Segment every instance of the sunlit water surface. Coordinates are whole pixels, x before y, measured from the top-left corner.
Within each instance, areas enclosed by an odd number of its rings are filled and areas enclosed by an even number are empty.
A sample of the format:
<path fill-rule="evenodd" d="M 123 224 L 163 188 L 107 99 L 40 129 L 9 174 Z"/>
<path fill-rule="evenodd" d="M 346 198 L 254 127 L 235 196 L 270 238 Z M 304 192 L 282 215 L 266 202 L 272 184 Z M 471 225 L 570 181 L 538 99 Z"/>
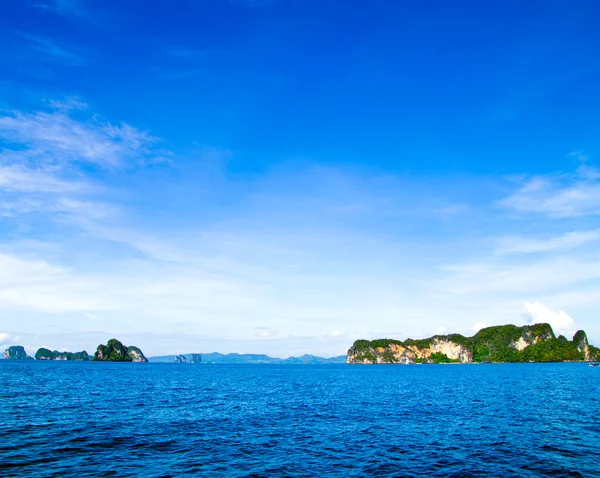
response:
<path fill-rule="evenodd" d="M 330 365 L 315 366 L 130 364 L 0 361 L 0 476 L 32 475 L 43 476 L 171 476 L 188 475 L 253 476 L 600 476 L 600 369 L 581 364 L 545 364 L 366 366 Z"/>

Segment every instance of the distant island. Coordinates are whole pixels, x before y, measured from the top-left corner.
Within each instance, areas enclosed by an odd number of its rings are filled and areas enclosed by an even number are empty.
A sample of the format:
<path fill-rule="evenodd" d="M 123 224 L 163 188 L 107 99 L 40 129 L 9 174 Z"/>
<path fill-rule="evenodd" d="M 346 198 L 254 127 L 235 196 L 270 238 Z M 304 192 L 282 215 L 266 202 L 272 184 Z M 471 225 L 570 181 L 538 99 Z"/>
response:
<path fill-rule="evenodd" d="M 600 360 L 600 349 L 589 344 L 586 333 L 580 329 L 570 341 L 561 334 L 557 337 L 548 323 L 523 326 L 507 325 L 483 328 L 470 338 L 459 334 L 437 335 L 424 339 L 407 339 L 403 341 L 391 339 L 365 340 L 356 340 L 346 355 L 326 358 L 306 354 L 298 357 L 277 358 L 262 354 L 247 354 L 195 353 L 159 356 L 146 358 L 140 348 L 133 346 L 126 346 L 114 337 L 105 344 L 100 344 L 91 358 L 85 350 L 80 352 L 61 352 L 44 348 L 37 349 L 35 360 L 54 361 L 138 362 L 185 364 L 279 364 L 283 365 L 298 364 L 399 364 L 536 362 L 579 362 Z M 4 350 L 4 360 L 34 360 L 26 352 L 23 346 L 15 345 Z"/>
<path fill-rule="evenodd" d="M 149 362 L 140 349 L 135 346 L 126 347 L 121 342 L 116 339 L 110 339 L 106 345 L 99 345 L 92 359 L 90 360 L 97 361 L 120 362 Z M 4 351 L 4 359 L 9 360 L 34 360 L 51 361 L 89 361 L 90 357 L 86 351 L 76 352 L 60 352 L 56 350 L 52 351 L 46 348 L 39 348 L 34 357 L 28 356 L 23 346 L 17 346 L 10 347 Z"/>
<path fill-rule="evenodd" d="M 346 362 L 346 355 L 329 358 L 324 358 L 311 355 L 303 355 L 299 357 L 290 357 L 285 359 L 272 357 L 262 354 L 241 354 L 233 353 L 229 354 L 211 353 L 205 354 L 193 354 L 171 355 L 153 357 L 149 357 L 149 362 L 164 363 L 226 364 L 279 364 L 283 365 L 298 364 L 342 364 Z"/>
<path fill-rule="evenodd" d="M 569 362 L 596 361 L 600 359 L 600 349 L 589 344 L 586 333 L 580 329 L 570 341 L 561 334 L 557 338 L 550 324 L 545 323 L 519 327 L 514 325 L 495 326 L 482 329 L 472 337 L 466 337 L 460 334 L 438 335 L 425 339 L 400 341 L 391 339 L 368 340 L 357 340 L 348 351 L 346 361 L 350 364 L 399 364 L 432 363 L 541 362 Z"/>
<path fill-rule="evenodd" d="M 12 346 L 4 351 L 4 359 L 21 360 L 32 360 L 32 357 L 28 356 L 26 352 L 22 346 Z"/>
<path fill-rule="evenodd" d="M 90 359 L 88 354 L 85 350 L 80 352 L 73 353 L 67 352 L 52 351 L 46 348 L 39 348 L 35 355 L 35 360 L 54 360 L 77 361 L 87 361 Z"/>
<path fill-rule="evenodd" d="M 124 346 L 121 342 L 116 339 L 110 339 L 106 345 L 99 345 L 93 357 L 92 361 L 123 362 L 148 362 L 148 360 L 137 346 Z"/>
<path fill-rule="evenodd" d="M 35 360 L 84 361 L 109 362 L 143 362 L 185 364 L 278 364 L 284 365 L 297 364 L 346 364 L 346 355 L 329 358 L 325 358 L 307 354 L 299 357 L 289 357 L 285 359 L 272 357 L 262 354 L 223 354 L 214 352 L 205 354 L 195 353 L 159 356 L 146 358 L 141 350 L 135 346 L 126 346 L 116 339 L 110 339 L 106 345 L 102 344 L 98 346 L 96 351 L 91 358 L 86 351 L 76 353 L 55 351 L 45 348 L 39 348 L 35 355 Z M 5 350 L 3 358 L 13 360 L 33 360 L 34 357 L 28 356 L 23 346 L 12 346 Z"/>

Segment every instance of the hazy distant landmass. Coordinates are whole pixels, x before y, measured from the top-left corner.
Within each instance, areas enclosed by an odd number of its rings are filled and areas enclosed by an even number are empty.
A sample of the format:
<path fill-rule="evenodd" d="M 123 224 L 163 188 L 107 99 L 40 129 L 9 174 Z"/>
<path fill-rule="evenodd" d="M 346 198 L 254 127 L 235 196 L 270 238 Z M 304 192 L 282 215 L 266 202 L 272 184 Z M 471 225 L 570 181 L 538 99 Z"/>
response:
<path fill-rule="evenodd" d="M 589 344 L 586 333 L 580 329 L 571 340 L 561 335 L 556 337 L 550 324 L 537 324 L 521 327 L 509 325 L 490 327 L 482 329 L 472 337 L 466 337 L 460 334 L 438 335 L 425 339 L 400 341 L 391 339 L 368 340 L 357 340 L 347 352 L 347 363 L 353 364 L 398 363 L 408 364 L 413 363 L 474 363 L 497 362 L 557 362 L 596 361 L 600 359 L 600 349 Z"/>
<path fill-rule="evenodd" d="M 303 355 L 299 357 L 291 357 L 284 359 L 271 357 L 263 354 L 239 354 L 235 353 L 229 354 L 224 354 L 216 353 L 194 354 L 168 355 L 163 356 L 149 357 L 148 360 L 155 363 L 191 363 L 214 364 L 313 364 L 342 364 L 346 362 L 346 355 L 329 358 L 324 358 L 311 355 Z"/>

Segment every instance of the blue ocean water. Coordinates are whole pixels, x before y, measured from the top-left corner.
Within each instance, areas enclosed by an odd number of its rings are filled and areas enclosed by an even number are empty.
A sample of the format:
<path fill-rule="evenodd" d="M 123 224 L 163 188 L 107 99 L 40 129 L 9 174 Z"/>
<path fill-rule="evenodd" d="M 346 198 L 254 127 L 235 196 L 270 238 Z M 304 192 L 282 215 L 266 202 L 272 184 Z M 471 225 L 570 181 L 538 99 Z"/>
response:
<path fill-rule="evenodd" d="M 240 476 L 600 476 L 600 369 L 581 364 L 385 365 L 376 366 L 328 365 L 313 366 L 132 364 L 0 361 L 0 476 L 178 476 L 183 475 Z"/>

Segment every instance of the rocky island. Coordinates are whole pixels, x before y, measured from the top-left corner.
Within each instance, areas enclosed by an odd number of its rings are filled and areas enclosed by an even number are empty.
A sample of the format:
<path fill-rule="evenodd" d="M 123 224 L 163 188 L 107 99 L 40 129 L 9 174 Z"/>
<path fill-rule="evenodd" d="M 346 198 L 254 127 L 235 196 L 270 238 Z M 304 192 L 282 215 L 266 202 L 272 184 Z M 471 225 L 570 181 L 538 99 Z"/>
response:
<path fill-rule="evenodd" d="M 25 351 L 23 346 L 12 346 L 4 351 L 4 359 L 13 360 L 32 360 L 33 358 L 27 355 L 26 351 Z"/>
<path fill-rule="evenodd" d="M 521 327 L 510 325 L 489 327 L 482 329 L 472 337 L 466 337 L 460 334 L 438 335 L 426 339 L 401 341 L 392 339 L 366 340 L 357 340 L 347 352 L 346 362 L 350 364 L 379 364 L 452 363 L 517 362 L 553 362 L 576 361 L 596 361 L 600 359 L 600 349 L 590 345 L 585 331 L 578 331 L 571 341 L 561 335 L 556 337 L 550 324 L 536 324 Z"/>
<path fill-rule="evenodd" d="M 74 361 L 89 361 L 90 358 L 87 352 L 83 351 L 74 353 L 70 352 L 66 352 L 52 351 L 46 348 L 39 348 L 35 355 L 35 360 L 51 360 Z"/>
<path fill-rule="evenodd" d="M 137 346 L 124 346 L 121 342 L 116 339 L 110 339 L 106 345 L 99 345 L 93 357 L 93 361 L 125 362 L 148 362 L 148 360 Z"/>

